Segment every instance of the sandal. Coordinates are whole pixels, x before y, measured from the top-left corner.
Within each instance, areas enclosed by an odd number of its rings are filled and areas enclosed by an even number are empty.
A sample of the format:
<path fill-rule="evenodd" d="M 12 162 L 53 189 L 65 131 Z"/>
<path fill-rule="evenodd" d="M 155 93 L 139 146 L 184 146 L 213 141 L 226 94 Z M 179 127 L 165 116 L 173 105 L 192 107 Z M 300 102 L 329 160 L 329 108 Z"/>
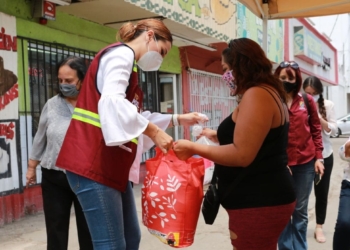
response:
<path fill-rule="evenodd" d="M 325 235 L 323 233 L 323 229 L 319 227 L 316 227 L 314 234 L 314 237 L 318 243 L 325 243 L 326 241 Z"/>

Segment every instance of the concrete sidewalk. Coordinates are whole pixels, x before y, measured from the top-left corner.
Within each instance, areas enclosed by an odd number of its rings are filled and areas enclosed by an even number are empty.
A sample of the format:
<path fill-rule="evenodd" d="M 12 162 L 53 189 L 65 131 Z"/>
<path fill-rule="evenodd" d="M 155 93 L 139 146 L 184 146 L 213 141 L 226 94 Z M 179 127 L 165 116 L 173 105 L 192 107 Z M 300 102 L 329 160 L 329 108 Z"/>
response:
<path fill-rule="evenodd" d="M 327 238 L 327 242 L 323 244 L 317 243 L 313 236 L 315 225 L 315 219 L 314 206 L 315 200 L 313 190 L 310 196 L 309 209 L 308 242 L 310 250 L 328 250 L 332 249 L 332 240 L 338 209 L 340 187 L 343 171 L 346 163 L 340 160 L 338 156 L 338 149 L 348 138 L 340 138 L 332 139 L 334 151 L 334 163 L 329 196 L 329 202 L 326 222 L 324 226 L 324 230 Z M 43 211 L 35 215 L 28 216 L 21 220 L 7 225 L 0 229 L 0 238 L 1 250 L 46 250 L 46 236 Z M 197 227 L 194 244 L 186 249 L 193 250 L 211 249 L 232 250 L 229 237 L 228 224 L 228 218 L 224 209 L 220 208 L 219 213 L 214 225 L 206 225 L 200 213 L 200 215 Z M 138 214 L 142 235 L 140 249 L 143 250 L 168 250 L 172 248 L 162 243 L 155 237 L 150 234 L 145 226 L 142 225 L 141 218 L 141 197 L 140 193 L 141 185 L 135 185 L 134 191 Z M 69 250 L 74 250 L 79 249 L 77 238 L 75 219 L 74 213 L 72 213 L 71 220 L 70 233 Z"/>

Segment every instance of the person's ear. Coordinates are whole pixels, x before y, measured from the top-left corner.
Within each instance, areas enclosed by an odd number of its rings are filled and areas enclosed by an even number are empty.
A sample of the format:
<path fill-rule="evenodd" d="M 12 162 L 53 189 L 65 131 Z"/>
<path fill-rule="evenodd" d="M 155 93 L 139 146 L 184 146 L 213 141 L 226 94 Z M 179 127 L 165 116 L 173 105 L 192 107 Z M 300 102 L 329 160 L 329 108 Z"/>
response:
<path fill-rule="evenodd" d="M 154 40 L 154 31 L 153 30 L 150 30 L 146 31 L 147 42 L 150 42 L 153 38 Z"/>
<path fill-rule="evenodd" d="M 76 85 L 76 88 L 79 92 L 82 86 L 82 82 L 83 81 L 79 80 Z"/>

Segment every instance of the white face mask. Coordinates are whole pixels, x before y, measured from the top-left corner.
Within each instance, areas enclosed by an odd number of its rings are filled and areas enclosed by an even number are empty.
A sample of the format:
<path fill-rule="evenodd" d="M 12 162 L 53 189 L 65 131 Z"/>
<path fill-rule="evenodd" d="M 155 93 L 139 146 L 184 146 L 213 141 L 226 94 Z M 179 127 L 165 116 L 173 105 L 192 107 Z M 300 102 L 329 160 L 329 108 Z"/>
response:
<path fill-rule="evenodd" d="M 320 96 L 319 94 L 317 95 L 313 95 L 314 102 L 317 102 Z"/>
<path fill-rule="evenodd" d="M 163 59 L 163 57 L 156 51 L 149 51 L 149 45 L 148 47 L 148 51 L 138 60 L 137 65 L 144 71 L 157 71 L 160 67 L 162 63 Z M 158 43 L 155 37 L 153 38 L 155 39 L 158 49 Z"/>

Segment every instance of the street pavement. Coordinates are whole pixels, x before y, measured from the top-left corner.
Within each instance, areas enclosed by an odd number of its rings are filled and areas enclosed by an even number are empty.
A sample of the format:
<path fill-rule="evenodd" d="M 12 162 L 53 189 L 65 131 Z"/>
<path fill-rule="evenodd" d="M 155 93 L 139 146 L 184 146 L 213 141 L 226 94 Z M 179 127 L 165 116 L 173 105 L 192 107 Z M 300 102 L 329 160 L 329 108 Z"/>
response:
<path fill-rule="evenodd" d="M 341 145 L 345 143 L 348 137 L 344 137 L 332 139 L 334 151 L 334 165 L 331 180 L 329 196 L 329 201 L 326 221 L 324 227 L 324 231 L 327 239 L 326 243 L 321 244 L 316 242 L 314 238 L 315 218 L 314 206 L 315 200 L 313 190 L 310 196 L 309 209 L 308 240 L 309 250 L 328 250 L 332 249 L 332 240 L 338 209 L 340 186 L 342 179 L 343 169 L 347 164 L 338 157 L 338 150 Z M 43 211 L 35 215 L 27 216 L 19 221 L 6 225 L 0 229 L 0 250 L 46 250 L 46 236 Z M 228 222 L 228 218 L 224 209 L 220 208 L 219 213 L 214 225 L 206 225 L 201 214 L 198 223 L 195 238 L 193 245 L 185 249 L 194 250 L 216 249 L 225 250 L 233 250 L 229 239 Z M 162 243 L 155 237 L 150 234 L 145 226 L 142 225 L 141 218 L 141 196 L 140 194 L 141 184 L 134 186 L 134 190 L 142 236 L 140 250 L 161 250 L 170 249 L 170 247 Z M 74 211 L 72 211 L 70 229 L 69 250 L 75 250 L 80 249 L 78 245 Z"/>

